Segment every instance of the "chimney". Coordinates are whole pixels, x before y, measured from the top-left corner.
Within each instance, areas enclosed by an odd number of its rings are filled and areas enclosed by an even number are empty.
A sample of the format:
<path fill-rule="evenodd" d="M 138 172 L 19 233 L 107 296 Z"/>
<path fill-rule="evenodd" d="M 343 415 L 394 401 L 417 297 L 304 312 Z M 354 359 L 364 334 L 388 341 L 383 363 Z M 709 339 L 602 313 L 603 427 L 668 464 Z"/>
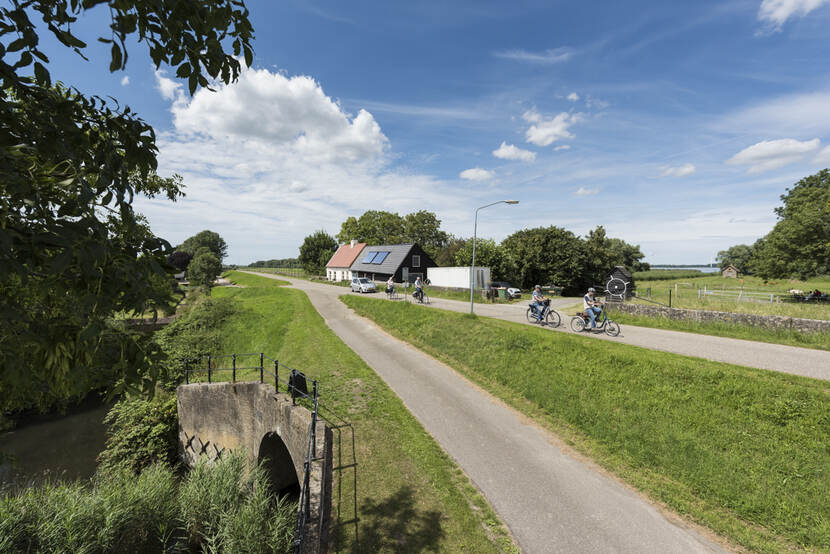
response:
<path fill-rule="evenodd" d="M 351 239 L 350 243 L 350 247 L 353 248 L 354 248 L 357 242 L 356 239 Z"/>

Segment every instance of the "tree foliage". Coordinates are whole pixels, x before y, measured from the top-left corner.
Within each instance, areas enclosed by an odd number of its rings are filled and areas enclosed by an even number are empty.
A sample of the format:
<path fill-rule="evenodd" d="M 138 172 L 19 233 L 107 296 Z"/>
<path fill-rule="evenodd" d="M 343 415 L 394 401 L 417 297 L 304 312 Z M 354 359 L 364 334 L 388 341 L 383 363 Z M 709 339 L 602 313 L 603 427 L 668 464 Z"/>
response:
<path fill-rule="evenodd" d="M 193 285 L 199 286 L 209 290 L 212 287 L 215 280 L 222 270 L 222 265 L 220 260 L 211 250 L 206 247 L 201 247 L 196 252 L 188 267 L 188 281 Z"/>
<path fill-rule="evenodd" d="M 448 243 L 449 235 L 440 229 L 441 222 L 434 213 L 424 210 L 408 214 L 402 218 L 399 214 L 384 211 L 370 210 L 365 212 L 359 218 L 349 217 L 341 225 L 341 229 L 336 238 L 343 244 L 353 239 L 371 245 L 413 243 L 417 243 L 431 256 L 438 255 L 441 249 Z"/>
<path fill-rule="evenodd" d="M 755 250 L 753 245 L 740 244 L 718 252 L 716 259 L 721 270 L 731 265 L 738 269 L 741 273 L 748 274 L 753 274 L 752 261 L 755 255 Z"/>
<path fill-rule="evenodd" d="M 174 65 L 177 76 L 188 79 L 191 92 L 215 79 L 228 83 L 239 75 L 241 55 L 250 63 L 252 30 L 244 4 L 234 0 L 201 0 L 189 2 L 140 2 L 136 0 L 24 0 L 0 6 L 0 394 L 6 406 L 18 406 L 33 400 L 27 396 L 39 391 L 39 399 L 70 390 L 93 367 L 102 348 L 114 340 L 118 371 L 126 385 L 149 384 L 156 378 L 153 354 L 131 332 L 108 332 L 108 318 L 118 311 L 141 313 L 168 300 L 156 285 L 165 272 L 164 262 L 170 246 L 163 240 L 144 231 L 131 206 L 135 196 L 178 198 L 182 194 L 180 177 L 160 178 L 157 173 L 155 131 L 126 107 L 52 82 L 46 54 L 40 50 L 40 32 L 50 32 L 62 44 L 82 56 L 87 45 L 71 32 L 79 18 L 95 6 L 108 6 L 112 21 L 100 41 L 111 45 L 110 71 L 123 69 L 127 62 L 127 38 L 146 44 L 155 66 Z"/>
<path fill-rule="evenodd" d="M 570 231 L 554 226 L 520 230 L 505 238 L 502 245 L 514 268 L 510 281 L 522 288 L 530 288 L 537 284 L 545 285 L 554 284 L 564 287 L 567 292 L 574 292 L 581 288 L 585 280 L 584 271 L 585 267 L 586 251 L 584 242 Z"/>
<path fill-rule="evenodd" d="M 321 275 L 325 273 L 325 267 L 337 248 L 337 241 L 323 230 L 319 230 L 314 233 L 306 237 L 300 248 L 299 262 L 307 273 L 314 275 Z"/>
<path fill-rule="evenodd" d="M 177 250 L 170 254 L 167 258 L 168 263 L 174 267 L 180 272 L 185 271 L 193 257 L 191 253 L 181 250 Z"/>
<path fill-rule="evenodd" d="M 491 239 L 485 239 L 477 238 L 476 243 L 476 267 L 489 267 L 491 271 L 491 280 L 503 280 L 508 279 L 513 272 L 510 261 L 503 247 Z M 471 266 L 472 260 L 472 240 L 468 240 L 455 252 L 454 263 L 455 266 Z"/>
<path fill-rule="evenodd" d="M 603 226 L 599 226 L 590 232 L 584 240 L 586 260 L 583 275 L 584 285 L 597 285 L 605 283 L 611 271 L 617 266 L 623 266 L 632 271 L 644 271 L 649 269 L 649 264 L 640 261 L 644 255 L 638 246 L 629 244 L 621 239 L 608 237 Z"/>
<path fill-rule="evenodd" d="M 227 244 L 218 233 L 208 230 L 204 230 L 185 240 L 177 249 L 188 253 L 195 256 L 199 249 L 204 247 L 210 250 L 219 261 L 223 261 L 227 254 Z"/>

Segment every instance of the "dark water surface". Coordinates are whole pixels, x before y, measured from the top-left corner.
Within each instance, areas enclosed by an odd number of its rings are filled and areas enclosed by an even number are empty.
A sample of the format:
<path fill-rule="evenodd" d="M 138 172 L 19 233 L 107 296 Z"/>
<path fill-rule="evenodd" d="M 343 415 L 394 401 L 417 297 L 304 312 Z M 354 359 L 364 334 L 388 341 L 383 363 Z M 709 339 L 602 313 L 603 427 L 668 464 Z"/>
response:
<path fill-rule="evenodd" d="M 102 421 L 111 407 L 107 405 L 101 405 L 63 416 L 56 416 L 45 421 L 32 422 L 24 425 L 17 429 L 0 434 L 0 452 L 5 455 L 12 455 L 12 461 L 0 465 L 0 485 L 7 484 L 15 479 L 28 480 L 37 480 L 44 477 L 66 480 L 85 479 L 93 475 L 96 468 L 96 456 L 104 449 L 106 438 L 106 427 Z"/>

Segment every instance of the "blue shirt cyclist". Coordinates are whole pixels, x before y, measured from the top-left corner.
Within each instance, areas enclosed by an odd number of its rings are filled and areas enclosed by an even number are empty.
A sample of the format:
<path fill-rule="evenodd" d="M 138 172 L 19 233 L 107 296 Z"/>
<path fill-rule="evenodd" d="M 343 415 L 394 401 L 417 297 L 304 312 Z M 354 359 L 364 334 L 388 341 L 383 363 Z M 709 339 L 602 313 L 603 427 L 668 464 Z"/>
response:
<path fill-rule="evenodd" d="M 535 285 L 532 295 L 532 299 L 533 301 L 532 306 L 535 312 L 535 317 L 540 320 L 542 319 L 542 315 L 544 311 L 544 304 L 545 298 L 542 293 L 540 285 Z"/>

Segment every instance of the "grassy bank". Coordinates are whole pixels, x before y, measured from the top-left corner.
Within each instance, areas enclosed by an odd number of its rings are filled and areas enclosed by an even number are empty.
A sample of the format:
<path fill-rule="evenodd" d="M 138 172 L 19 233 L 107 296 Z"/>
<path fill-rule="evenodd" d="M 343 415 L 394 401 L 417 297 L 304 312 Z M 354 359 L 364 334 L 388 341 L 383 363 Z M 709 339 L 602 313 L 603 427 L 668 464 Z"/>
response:
<path fill-rule="evenodd" d="M 630 314 L 614 311 L 611 318 L 620 323 L 639 326 L 688 332 L 701 334 L 756 341 L 823 350 L 830 350 L 830 333 L 824 332 L 807 333 L 794 330 L 775 330 L 735 323 L 725 322 L 699 322 Z"/>
<path fill-rule="evenodd" d="M 697 359 L 539 329 L 491 319 L 348 296 L 341 300 L 395 335 L 434 355 L 564 438 L 580 450 L 657 501 L 749 549 L 768 552 L 799 549 L 830 550 L 830 426 L 830 386 L 825 382 Z"/>
<path fill-rule="evenodd" d="M 741 279 L 724 278 L 719 274 L 708 274 L 708 276 L 649 281 L 639 281 L 635 278 L 638 296 L 665 304 L 669 303 L 669 291 L 671 291 L 671 307 L 759 314 L 766 315 L 779 315 L 815 319 L 830 319 L 830 303 L 801 302 L 797 303 L 782 302 L 754 301 L 743 298 L 738 302 L 737 296 L 743 285 L 743 290 L 778 295 L 789 296 L 788 291 L 794 289 L 805 291 L 817 289 L 824 291 L 830 290 L 830 275 L 805 281 L 793 280 L 765 280 L 751 276 L 746 276 Z M 699 296 L 698 290 L 705 288 L 709 290 L 732 295 L 730 296 Z"/>
<path fill-rule="evenodd" d="M 514 548 L 505 530 L 485 500 L 479 495 L 466 477 L 406 409 L 401 401 L 369 367 L 334 335 L 301 291 L 280 287 L 278 281 L 232 271 L 227 277 L 246 288 L 216 288 L 212 296 L 232 298 L 240 310 L 221 327 L 225 337 L 224 352 L 263 352 L 319 380 L 323 413 L 336 423 L 335 413 L 352 422 L 356 444 L 356 481 L 353 468 L 336 472 L 334 513 L 337 517 L 333 531 L 336 550 L 360 552 L 394 551 L 405 552 L 439 551 L 495 552 Z M 335 447 L 335 467 L 342 447 L 344 465 L 352 461 L 349 429 L 342 429 L 334 438 L 341 437 Z M 353 521 L 359 518 L 357 531 Z"/>

